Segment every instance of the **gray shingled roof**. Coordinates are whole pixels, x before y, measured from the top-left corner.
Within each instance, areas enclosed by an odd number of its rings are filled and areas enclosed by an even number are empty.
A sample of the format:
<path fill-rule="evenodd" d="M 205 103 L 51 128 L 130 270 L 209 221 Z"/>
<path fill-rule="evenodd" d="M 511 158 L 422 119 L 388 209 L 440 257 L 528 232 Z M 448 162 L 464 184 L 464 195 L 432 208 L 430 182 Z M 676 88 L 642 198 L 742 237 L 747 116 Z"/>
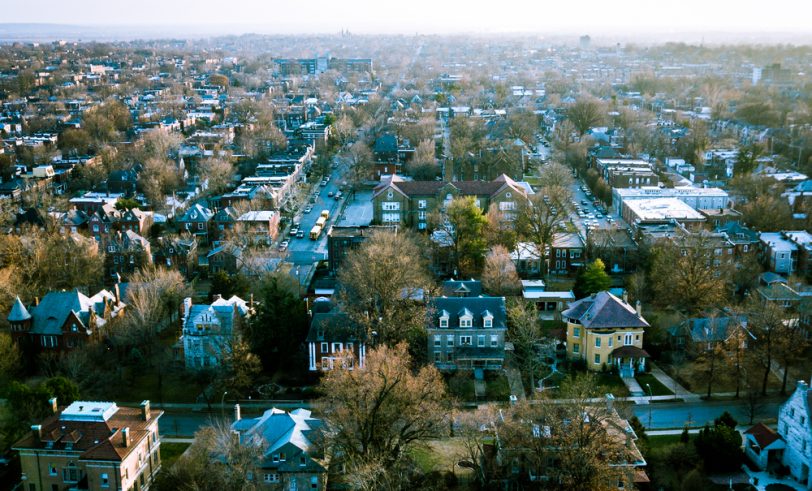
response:
<path fill-rule="evenodd" d="M 62 334 L 61 329 L 71 312 L 74 312 L 83 324 L 82 328 L 96 326 L 87 326 L 91 309 L 95 308 L 94 302 L 78 291 L 50 292 L 44 296 L 40 304 L 32 309 L 33 320 L 31 334 L 58 335 Z"/>
<path fill-rule="evenodd" d="M 586 328 L 626 328 L 649 327 L 648 323 L 636 312 L 635 308 L 608 292 L 603 291 L 596 294 L 571 303 L 569 308 L 562 313 L 563 317 L 577 320 Z"/>
<path fill-rule="evenodd" d="M 503 297 L 436 297 L 431 300 L 433 305 L 432 322 L 433 326 L 439 326 L 439 318 L 441 312 L 446 311 L 449 315 L 449 327 L 455 327 L 459 326 L 459 316 L 467 310 L 473 315 L 472 324 L 473 328 L 483 328 L 482 316 L 487 312 L 493 315 L 493 328 L 497 329 L 506 328 L 506 312 L 505 301 Z"/>

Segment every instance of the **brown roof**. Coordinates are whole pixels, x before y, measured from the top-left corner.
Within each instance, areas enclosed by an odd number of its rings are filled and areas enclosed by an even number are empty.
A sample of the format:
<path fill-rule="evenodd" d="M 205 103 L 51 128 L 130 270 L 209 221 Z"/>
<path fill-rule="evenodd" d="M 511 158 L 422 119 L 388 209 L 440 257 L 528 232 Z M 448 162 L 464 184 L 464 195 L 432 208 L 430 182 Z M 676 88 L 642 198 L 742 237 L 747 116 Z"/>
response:
<path fill-rule="evenodd" d="M 643 349 L 631 345 L 629 346 L 623 346 L 619 347 L 612 351 L 612 357 L 635 358 L 647 358 L 651 356 Z"/>
<path fill-rule="evenodd" d="M 746 434 L 754 435 L 753 436 L 758 444 L 762 449 L 768 446 L 780 438 L 780 436 L 773 430 L 762 423 L 759 423 L 744 432 Z"/>
<path fill-rule="evenodd" d="M 37 438 L 31 430 L 14 445 L 14 449 L 45 449 L 48 442 L 53 442 L 51 449 L 66 451 L 68 446 L 72 445 L 72 451 L 79 453 L 79 459 L 123 461 L 139 442 L 149 434 L 148 427 L 164 413 L 152 409 L 149 421 L 143 421 L 140 408 L 120 407 L 107 421 L 85 421 L 63 420 L 59 418 L 64 407 L 59 412 L 52 415 L 42 422 L 42 438 Z M 122 429 L 129 427 L 129 435 L 130 445 L 124 447 Z"/>

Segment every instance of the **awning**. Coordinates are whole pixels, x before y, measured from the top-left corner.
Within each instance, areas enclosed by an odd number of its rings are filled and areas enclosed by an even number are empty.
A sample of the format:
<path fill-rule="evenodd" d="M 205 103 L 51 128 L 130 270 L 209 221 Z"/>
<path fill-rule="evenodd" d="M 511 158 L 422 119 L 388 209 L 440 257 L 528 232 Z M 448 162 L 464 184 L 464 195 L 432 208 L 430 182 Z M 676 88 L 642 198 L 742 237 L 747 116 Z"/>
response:
<path fill-rule="evenodd" d="M 651 356 L 644 350 L 640 348 L 633 346 L 621 346 L 612 351 L 612 357 L 617 358 L 647 358 Z"/>

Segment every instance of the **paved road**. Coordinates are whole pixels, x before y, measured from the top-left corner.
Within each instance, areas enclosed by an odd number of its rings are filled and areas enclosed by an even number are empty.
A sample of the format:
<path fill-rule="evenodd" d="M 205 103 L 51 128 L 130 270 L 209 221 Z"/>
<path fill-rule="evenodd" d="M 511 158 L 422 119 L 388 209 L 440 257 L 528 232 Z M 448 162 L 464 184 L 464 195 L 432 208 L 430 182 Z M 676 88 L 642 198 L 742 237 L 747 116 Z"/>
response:
<path fill-rule="evenodd" d="M 659 403 L 634 407 L 633 412 L 645 426 L 649 427 L 649 408 L 651 408 L 651 429 L 661 429 L 682 428 L 686 423 L 694 427 L 700 427 L 707 423 L 712 424 L 714 419 L 719 416 L 725 411 L 729 411 L 741 424 L 746 425 L 749 420 L 747 403 L 743 401 L 708 401 L 689 403 Z M 781 401 L 775 400 L 770 400 L 763 403 L 757 412 L 756 420 L 776 418 Z"/>
<path fill-rule="evenodd" d="M 702 401 L 690 403 L 658 403 L 634 406 L 632 411 L 645 426 L 649 426 L 649 408 L 651 408 L 651 428 L 657 430 L 678 429 L 689 423 L 695 429 L 707 423 L 712 424 L 713 420 L 725 411 L 729 411 L 742 425 L 747 425 L 749 420 L 747 403 L 743 401 Z M 200 427 L 226 417 L 231 417 L 231 408 L 222 411 L 215 409 L 211 415 L 205 411 L 166 411 L 160 422 L 160 431 L 161 435 L 183 436 L 192 436 Z M 772 419 L 777 417 L 779 405 L 784 399 L 770 399 L 759 406 L 755 420 Z M 242 408 L 243 417 L 252 417 L 262 412 L 256 408 Z M 277 406 L 292 410 L 296 407 L 309 407 L 305 404 L 277 404 Z"/>
<path fill-rule="evenodd" d="M 320 186 L 319 182 L 314 181 L 314 190 L 307 196 L 303 210 L 308 206 L 312 208 L 310 212 L 306 214 L 302 212 L 298 215 L 299 227 L 305 234 L 304 238 L 285 237 L 291 242 L 287 252 L 287 257 L 290 262 L 299 265 L 311 264 L 316 261 L 327 259 L 327 237 L 326 233 L 337 214 L 342 200 L 337 200 L 328 195 L 337 193 L 342 182 L 345 169 L 342 165 L 331 169 L 330 180 L 325 187 Z M 309 233 L 323 210 L 330 210 L 330 218 L 324 231 L 318 240 L 309 239 Z M 310 202 L 310 198 L 317 189 L 320 194 L 313 203 Z"/>

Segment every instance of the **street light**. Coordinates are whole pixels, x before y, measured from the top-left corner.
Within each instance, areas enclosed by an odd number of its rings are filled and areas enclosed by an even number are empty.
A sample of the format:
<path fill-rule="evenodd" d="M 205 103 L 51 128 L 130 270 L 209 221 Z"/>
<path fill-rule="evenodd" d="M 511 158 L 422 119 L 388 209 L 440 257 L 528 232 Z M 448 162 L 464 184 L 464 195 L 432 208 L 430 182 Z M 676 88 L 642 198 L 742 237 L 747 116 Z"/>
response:
<path fill-rule="evenodd" d="M 646 383 L 646 387 L 648 388 L 649 394 L 649 410 L 648 425 L 648 429 L 651 430 L 652 418 L 652 406 L 651 408 L 653 393 L 652 395 L 652 390 L 649 383 Z"/>
<path fill-rule="evenodd" d="M 228 391 L 224 391 L 221 397 L 221 414 L 224 419 L 224 399 L 225 397 L 228 393 Z"/>

